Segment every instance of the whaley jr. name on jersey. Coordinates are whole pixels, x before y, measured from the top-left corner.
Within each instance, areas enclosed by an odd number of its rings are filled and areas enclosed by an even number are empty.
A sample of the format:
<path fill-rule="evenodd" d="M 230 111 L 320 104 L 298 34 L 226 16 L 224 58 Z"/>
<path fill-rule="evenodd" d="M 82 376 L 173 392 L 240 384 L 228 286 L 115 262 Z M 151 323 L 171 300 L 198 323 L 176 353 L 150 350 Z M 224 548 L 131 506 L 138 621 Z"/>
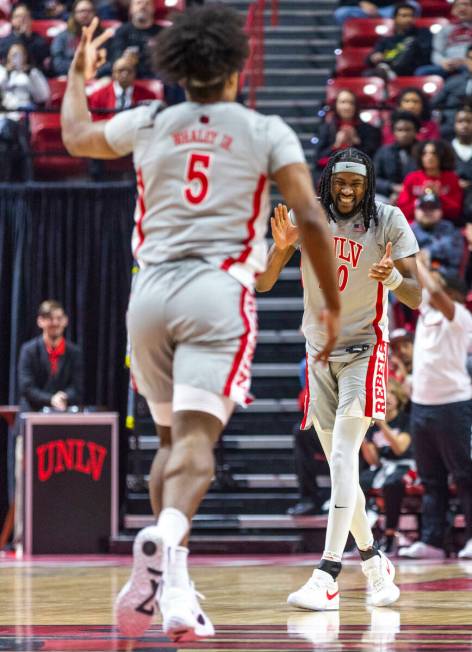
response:
<path fill-rule="evenodd" d="M 184 130 L 172 133 L 172 137 L 175 145 L 179 146 L 194 143 L 209 144 L 207 145 L 218 146 L 227 151 L 231 151 L 231 146 L 233 141 L 232 137 L 226 134 L 222 134 L 216 130 L 208 129 L 184 129 Z"/>
<path fill-rule="evenodd" d="M 39 480 L 42 482 L 49 480 L 52 475 L 62 473 L 66 471 L 74 471 L 88 475 L 95 481 L 99 481 L 102 475 L 103 465 L 108 452 L 106 448 L 92 441 L 87 441 L 80 439 L 68 439 L 64 440 L 54 440 L 42 445 L 37 446 L 36 451 L 38 462 L 37 472 Z"/>

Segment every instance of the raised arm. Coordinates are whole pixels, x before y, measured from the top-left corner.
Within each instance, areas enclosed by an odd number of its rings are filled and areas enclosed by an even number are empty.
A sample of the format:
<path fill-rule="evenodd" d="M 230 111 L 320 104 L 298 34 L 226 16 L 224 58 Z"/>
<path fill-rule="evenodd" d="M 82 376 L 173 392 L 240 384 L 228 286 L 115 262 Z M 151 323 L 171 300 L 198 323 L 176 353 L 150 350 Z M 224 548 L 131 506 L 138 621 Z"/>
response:
<path fill-rule="evenodd" d="M 280 203 L 274 210 L 274 215 L 271 219 L 271 225 L 272 235 L 274 242 L 269 252 L 267 268 L 263 273 L 258 276 L 256 283 L 256 290 L 259 292 L 265 292 L 270 291 L 278 279 L 282 270 L 294 254 L 295 250 L 294 244 L 299 240 L 299 232 L 297 227 L 291 223 L 288 213 L 287 207 Z"/>
<path fill-rule="evenodd" d="M 450 321 L 454 320 L 455 310 L 455 305 L 453 301 L 443 289 L 438 281 L 431 273 L 424 263 L 420 254 L 417 257 L 417 265 L 419 277 L 421 284 L 429 294 L 430 298 L 429 302 L 433 308 L 440 311 Z"/>
<path fill-rule="evenodd" d="M 327 362 L 329 354 L 333 347 L 339 332 L 340 300 L 337 281 L 335 261 L 331 236 L 328 229 L 326 216 L 322 207 L 316 198 L 309 170 L 305 164 L 297 163 L 282 167 L 272 176 L 287 203 L 295 212 L 304 252 L 307 254 L 317 276 L 319 284 L 325 298 L 327 309 L 323 317 L 325 321 L 327 336 L 326 345 L 318 358 Z"/>
<path fill-rule="evenodd" d="M 105 137 L 105 121 L 92 122 L 88 108 L 85 91 L 85 81 L 94 77 L 97 70 L 104 62 L 105 54 L 101 47 L 106 40 L 112 36 L 111 30 L 107 30 L 93 40 L 93 36 L 98 24 L 96 16 L 88 27 L 83 27 L 82 36 L 69 70 L 66 91 L 62 102 L 61 115 L 62 138 L 67 151 L 74 156 L 81 156 L 102 159 L 113 159 L 121 157 L 108 144 Z"/>

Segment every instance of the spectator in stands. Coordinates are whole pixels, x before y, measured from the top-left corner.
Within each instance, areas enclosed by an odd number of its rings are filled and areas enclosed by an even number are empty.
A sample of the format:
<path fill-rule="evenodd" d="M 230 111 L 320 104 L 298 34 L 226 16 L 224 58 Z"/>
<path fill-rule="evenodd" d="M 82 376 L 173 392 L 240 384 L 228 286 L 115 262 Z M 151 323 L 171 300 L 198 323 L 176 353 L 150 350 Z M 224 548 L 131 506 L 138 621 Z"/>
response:
<path fill-rule="evenodd" d="M 466 57 L 466 69 L 459 74 L 454 75 L 448 78 L 443 87 L 435 96 L 432 100 L 432 107 L 441 111 L 441 122 L 440 127 L 442 136 L 447 139 L 451 139 L 454 129 L 454 122 L 456 111 L 467 102 L 472 102 L 472 44 L 467 48 Z"/>
<path fill-rule="evenodd" d="M 413 153 L 414 145 L 418 142 L 417 137 L 420 127 L 419 119 L 413 113 L 402 111 L 393 113 L 391 121 L 394 138 L 394 142 L 389 145 L 383 145 L 376 153 L 374 157 L 374 163 L 377 181 L 377 192 L 389 203 L 395 204 L 402 187 L 403 180 L 409 172 L 417 169 L 417 163 Z"/>
<path fill-rule="evenodd" d="M 52 408 L 58 411 L 65 411 L 69 406 L 81 404 L 83 399 L 83 385 L 81 351 L 77 345 L 64 338 L 64 333 L 69 321 L 63 307 L 58 301 L 46 300 L 39 305 L 37 324 L 43 334 L 23 344 L 20 351 L 18 367 L 18 375 L 20 412 L 37 411 L 47 408 Z"/>
<path fill-rule="evenodd" d="M 411 226 L 417 239 L 420 249 L 424 254 L 430 268 L 441 273 L 447 273 L 458 275 L 464 252 L 464 240 L 460 231 L 450 222 L 442 219 L 443 213 L 440 199 L 434 192 L 427 192 L 416 201 L 415 214 L 415 220 Z"/>
<path fill-rule="evenodd" d="M 396 328 L 390 334 L 390 338 L 391 354 L 389 364 L 389 371 L 395 380 L 401 384 L 405 393 L 409 399 L 411 395 L 412 370 L 413 366 L 413 333 L 405 328 Z M 406 409 L 410 406 L 407 404 L 403 406 Z"/>
<path fill-rule="evenodd" d="M 110 118 L 112 112 L 128 109 L 143 102 L 156 99 L 154 94 L 146 88 L 135 84 L 136 74 L 136 67 L 131 58 L 125 57 L 121 57 L 114 62 L 112 70 L 112 81 L 106 85 L 98 89 L 91 94 L 88 99 L 89 107 L 93 114 L 95 120 Z"/>
<path fill-rule="evenodd" d="M 452 19 L 449 24 L 434 34 L 432 44 L 432 64 L 421 66 L 416 70 L 416 75 L 438 74 L 444 77 L 457 73 L 466 68 L 466 53 L 472 41 L 472 0 L 454 0 L 451 12 Z"/>
<path fill-rule="evenodd" d="M 32 14 L 34 19 L 54 19 L 67 21 L 69 14 L 68 7 L 71 3 L 61 0 L 36 0 L 31 3 Z"/>
<path fill-rule="evenodd" d="M 398 199 L 397 205 L 403 212 L 409 222 L 413 222 L 416 200 L 429 191 L 434 193 L 440 198 L 444 218 L 459 224 L 462 220 L 463 196 L 463 191 L 460 185 L 458 176 L 454 170 L 455 166 L 454 152 L 451 145 L 445 141 L 439 140 L 430 140 L 419 143 L 416 152 L 418 170 L 409 173 L 406 177 Z"/>
<path fill-rule="evenodd" d="M 360 0 L 356 3 L 351 0 L 340 0 L 338 4 L 339 5 L 335 12 L 335 19 L 338 25 L 342 25 L 347 19 L 354 18 L 393 18 L 395 10 L 395 4 L 390 0 Z M 415 0 L 407 3 L 412 6 L 417 14 L 420 15 L 420 4 Z"/>
<path fill-rule="evenodd" d="M 387 553 L 397 552 L 399 535 L 397 531 L 399 522 L 402 502 L 405 491 L 404 477 L 411 470 L 415 469 L 409 431 L 409 417 L 404 408 L 408 401 L 408 397 L 400 383 L 394 379 L 390 377 L 387 388 L 386 413 L 385 421 L 376 420 L 374 425 L 370 427 L 361 446 L 361 453 L 369 467 L 360 474 L 360 485 L 366 495 L 370 489 L 382 489 L 386 519 L 385 532 L 380 548 Z"/>
<path fill-rule="evenodd" d="M 466 368 L 467 353 L 472 333 L 472 316 L 464 305 L 467 292 L 466 284 L 455 276 L 448 275 L 437 278 L 428 268 L 423 256 L 418 255 L 418 270 L 424 290 L 416 332 L 413 369 L 413 389 L 411 415 L 411 429 L 418 472 L 424 485 L 420 540 L 408 547 L 400 549 L 399 557 L 441 559 L 446 556 L 443 548 L 448 502 L 448 473 L 453 477 L 464 514 L 466 527 L 466 546 L 457 554 L 461 558 L 472 558 L 472 463 L 471 438 L 472 416 L 472 391 L 471 380 Z"/>
<path fill-rule="evenodd" d="M 369 68 L 364 74 L 379 76 L 386 80 L 401 76 L 413 75 L 420 62 L 424 65 L 430 61 L 431 51 L 431 33 L 429 29 L 415 27 L 415 10 L 409 3 L 403 2 L 395 5 L 393 34 L 381 37 L 376 43 L 372 53 L 368 56 L 366 64 Z"/>
<path fill-rule="evenodd" d="M 420 129 L 417 135 L 418 140 L 422 141 L 433 139 L 438 139 L 440 135 L 438 124 L 431 118 L 431 110 L 430 103 L 427 96 L 420 89 L 413 87 L 409 87 L 402 90 L 397 99 L 395 109 L 401 111 L 405 111 L 413 113 L 420 121 Z M 394 142 L 394 137 L 391 123 L 386 121 L 382 132 L 383 144 L 390 144 Z"/>
<path fill-rule="evenodd" d="M 24 45 L 18 43 L 10 46 L 7 55 L 5 65 L 0 66 L 0 83 L 1 105 L 2 109 L 7 112 L 7 118 L 19 120 L 18 110 L 33 108 L 48 101 L 50 94 L 49 86 L 43 73 L 32 65 L 27 50 Z"/>
<path fill-rule="evenodd" d="M 40 35 L 32 31 L 32 23 L 31 12 L 29 8 L 26 4 L 17 4 L 13 9 L 11 16 L 11 30 L 10 34 L 0 39 L 0 61 L 5 61 L 7 53 L 11 46 L 18 43 L 23 45 L 27 50 L 29 58 L 33 65 L 44 71 L 48 66 L 49 62 L 49 46 L 47 41 Z"/>
<path fill-rule="evenodd" d="M 162 28 L 154 23 L 154 16 L 155 12 L 153 0 L 131 0 L 129 11 L 129 22 L 125 23 L 119 27 L 114 36 L 112 48 L 112 59 L 113 61 L 125 54 L 134 57 L 137 61 L 137 79 L 152 78 L 156 78 L 151 59 L 151 51 L 157 35 Z"/>
<path fill-rule="evenodd" d="M 359 114 L 359 107 L 356 95 L 351 90 L 341 89 L 338 93 L 333 111 L 328 113 L 320 126 L 317 145 L 315 151 L 315 179 L 322 172 L 332 154 L 339 150 L 354 146 L 372 156 L 381 144 L 381 134 L 379 129 L 361 120 Z"/>
<path fill-rule="evenodd" d="M 94 3 L 90 0 L 75 0 L 72 6 L 71 12 L 67 24 L 67 29 L 59 33 L 53 40 L 51 46 L 51 54 L 52 58 L 51 65 L 52 73 L 57 76 L 67 74 L 78 43 L 81 35 L 83 26 L 88 26 L 96 14 Z M 110 71 L 104 64 L 99 70 L 98 76 L 102 76 Z M 96 35 L 101 33 L 103 30 L 100 25 L 96 30 Z M 103 45 L 106 50 L 109 46 L 109 41 Z"/>
<path fill-rule="evenodd" d="M 465 105 L 457 111 L 454 122 L 454 137 L 451 144 L 454 150 L 456 165 L 456 171 L 460 180 L 459 182 L 464 192 L 463 210 L 464 216 L 469 232 L 471 231 L 470 223 L 472 223 L 472 105 Z"/>

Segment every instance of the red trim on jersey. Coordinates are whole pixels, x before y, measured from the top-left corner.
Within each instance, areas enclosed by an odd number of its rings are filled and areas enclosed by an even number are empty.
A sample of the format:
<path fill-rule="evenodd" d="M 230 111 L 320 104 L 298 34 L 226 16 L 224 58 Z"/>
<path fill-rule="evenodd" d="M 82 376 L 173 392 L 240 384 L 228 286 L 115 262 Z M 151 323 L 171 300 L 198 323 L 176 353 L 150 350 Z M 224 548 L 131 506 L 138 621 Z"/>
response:
<path fill-rule="evenodd" d="M 237 380 L 237 376 L 241 371 L 248 359 L 250 363 L 254 354 L 254 348 L 251 344 L 251 321 L 246 313 L 246 299 L 250 292 L 247 288 L 242 287 L 239 310 L 244 326 L 244 332 L 240 339 L 240 343 L 239 348 L 236 354 L 229 374 L 223 390 L 223 395 L 231 398 L 231 392 L 234 381 Z M 249 395 L 245 397 L 245 404 L 248 405 L 253 401 Z"/>
<path fill-rule="evenodd" d="M 306 358 L 305 381 L 305 390 L 304 411 L 304 415 L 300 426 L 300 430 L 303 430 L 305 428 L 308 415 L 308 410 L 310 399 L 309 377 L 308 364 L 309 364 L 308 353 L 306 353 Z"/>
<path fill-rule="evenodd" d="M 252 252 L 251 242 L 254 238 L 255 232 L 255 222 L 260 212 L 262 194 L 264 189 L 267 178 L 265 175 L 261 175 L 259 178 L 256 190 L 253 197 L 253 209 L 251 217 L 249 218 L 247 226 L 248 234 L 247 238 L 243 241 L 244 249 L 240 255 L 236 258 L 230 257 L 223 261 L 220 268 L 226 271 L 233 265 L 239 263 L 244 263 Z"/>
<path fill-rule="evenodd" d="M 134 251 L 133 254 L 135 257 L 139 249 L 142 245 L 145 239 L 145 235 L 143 231 L 142 224 L 146 211 L 144 199 L 144 183 L 142 173 L 142 169 L 139 167 L 136 172 L 137 180 L 137 184 L 138 196 L 137 200 L 138 204 L 139 215 L 136 220 L 136 231 L 139 239 Z"/>
<path fill-rule="evenodd" d="M 373 326 L 376 337 L 376 343 L 374 346 L 373 352 L 370 357 L 366 377 L 365 389 L 366 391 L 365 416 L 368 417 L 372 417 L 373 407 L 373 399 L 374 387 L 373 389 L 374 375 L 377 359 L 378 347 L 382 340 L 382 333 L 379 324 L 383 311 L 383 285 L 379 281 L 378 286 L 376 304 L 376 314 L 373 322 Z"/>

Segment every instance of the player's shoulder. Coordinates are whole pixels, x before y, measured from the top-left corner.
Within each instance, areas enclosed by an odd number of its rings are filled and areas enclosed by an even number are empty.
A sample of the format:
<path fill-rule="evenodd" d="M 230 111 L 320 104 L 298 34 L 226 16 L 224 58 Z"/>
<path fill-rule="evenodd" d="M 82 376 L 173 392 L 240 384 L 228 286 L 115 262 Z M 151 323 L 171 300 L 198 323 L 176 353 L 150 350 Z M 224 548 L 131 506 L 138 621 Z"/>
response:
<path fill-rule="evenodd" d="M 377 201 L 376 202 L 377 214 L 379 227 L 387 228 L 389 226 L 395 226 L 409 228 L 408 222 L 404 214 L 399 207 L 389 204 Z"/>

